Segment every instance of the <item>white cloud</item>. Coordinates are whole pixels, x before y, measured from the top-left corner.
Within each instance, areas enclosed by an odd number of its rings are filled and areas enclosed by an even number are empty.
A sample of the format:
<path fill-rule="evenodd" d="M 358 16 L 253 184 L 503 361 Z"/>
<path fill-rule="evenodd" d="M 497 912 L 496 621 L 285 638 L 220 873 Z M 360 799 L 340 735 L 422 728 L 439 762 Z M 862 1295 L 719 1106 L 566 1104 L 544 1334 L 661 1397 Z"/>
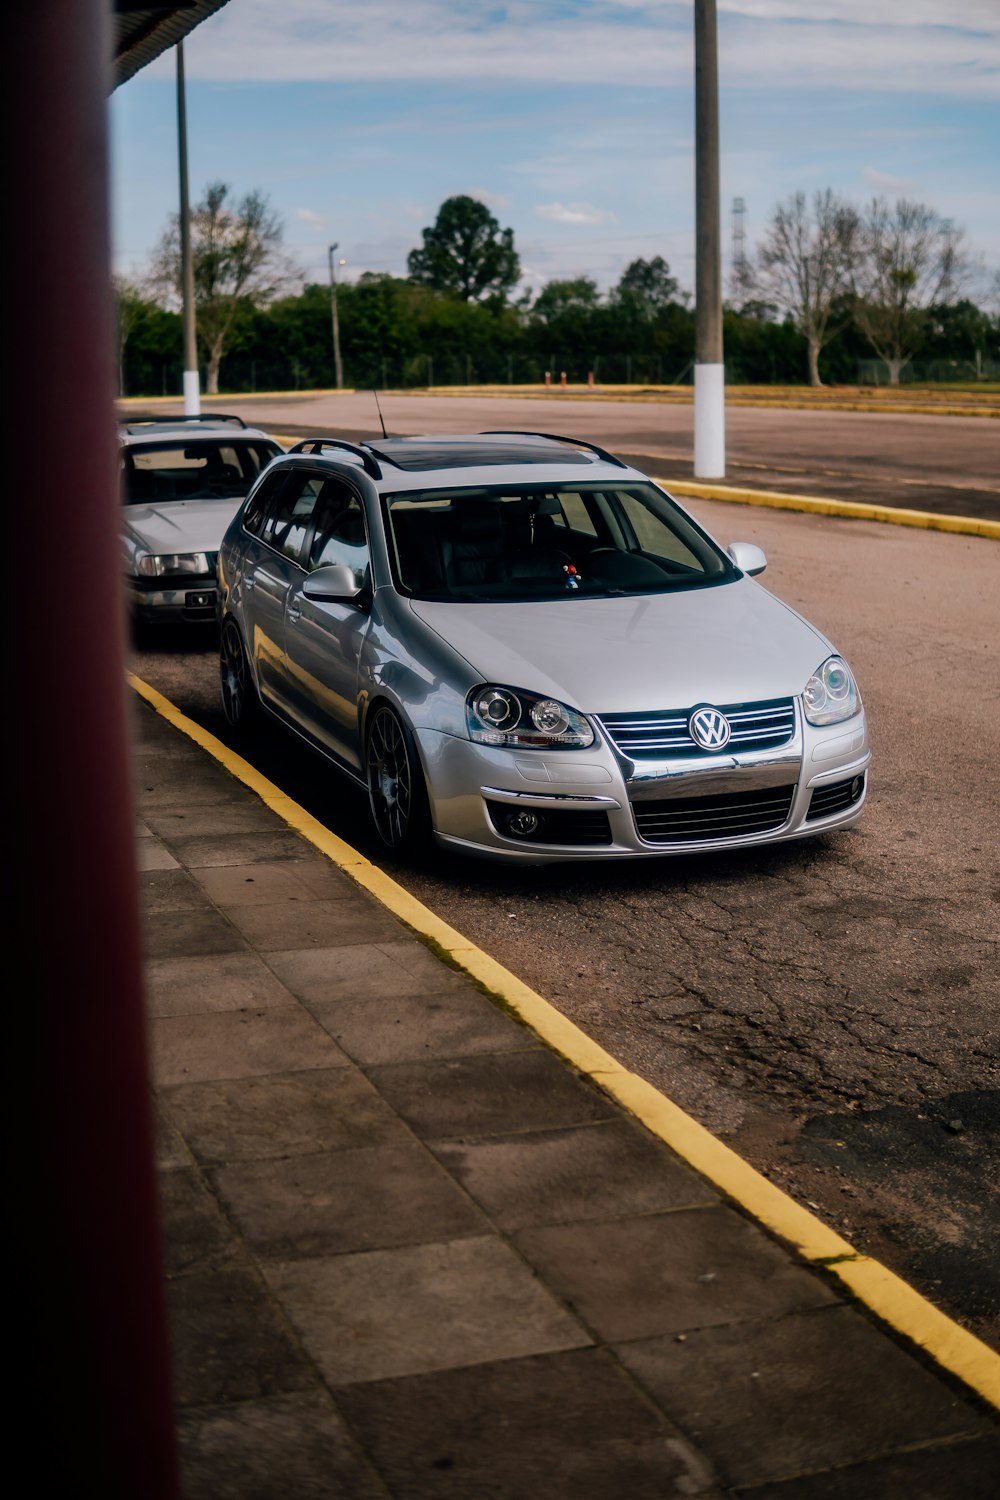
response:
<path fill-rule="evenodd" d="M 865 167 L 862 175 L 866 185 L 880 193 L 884 192 L 899 194 L 912 193 L 917 190 L 917 185 L 913 179 L 890 175 L 871 167 Z"/>
<path fill-rule="evenodd" d="M 328 226 L 330 221 L 328 216 L 321 215 L 307 208 L 299 208 L 294 211 L 294 218 L 308 227 L 318 231 L 324 231 Z"/>
<path fill-rule="evenodd" d="M 474 83 L 619 84 L 650 88 L 692 87 L 693 48 L 690 0 L 581 0 L 573 10 L 558 0 L 491 6 L 480 0 L 307 0 L 242 0 L 225 6 L 191 34 L 187 50 L 188 76 L 197 80 L 350 83 L 381 81 Z M 720 0 L 720 81 L 728 88 L 909 92 L 938 96 L 996 98 L 1000 93 L 1000 6 L 990 0 L 854 0 Z M 166 56 L 151 66 L 166 77 L 174 65 Z"/>
<path fill-rule="evenodd" d="M 574 203 L 566 205 L 559 203 L 537 205 L 534 211 L 537 216 L 556 223 L 576 225 L 584 224 L 592 225 L 615 221 L 615 214 L 601 210 L 588 203 Z"/>

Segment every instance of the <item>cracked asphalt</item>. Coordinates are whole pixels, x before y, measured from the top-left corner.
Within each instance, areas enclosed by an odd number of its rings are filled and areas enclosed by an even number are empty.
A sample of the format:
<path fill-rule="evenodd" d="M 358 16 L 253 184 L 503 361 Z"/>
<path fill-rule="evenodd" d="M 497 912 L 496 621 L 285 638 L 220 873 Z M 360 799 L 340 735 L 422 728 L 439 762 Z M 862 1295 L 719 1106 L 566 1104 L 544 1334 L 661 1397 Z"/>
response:
<path fill-rule="evenodd" d="M 859 825 L 843 833 L 753 852 L 514 870 L 433 852 L 412 868 L 384 858 L 368 830 L 365 799 L 277 728 L 263 731 L 253 757 L 262 771 L 459 929 L 565 1012 L 624 1064 L 649 1080 L 864 1251 L 881 1260 L 981 1338 L 1000 1350 L 998 996 L 1000 779 L 997 775 L 1000 547 L 981 538 L 708 502 L 687 504 L 720 541 L 755 540 L 770 556 L 763 583 L 825 631 L 853 664 L 870 716 L 874 749 L 869 806 Z M 141 642 L 131 669 L 221 738 L 227 738 L 218 699 L 215 639 L 209 632 Z"/>

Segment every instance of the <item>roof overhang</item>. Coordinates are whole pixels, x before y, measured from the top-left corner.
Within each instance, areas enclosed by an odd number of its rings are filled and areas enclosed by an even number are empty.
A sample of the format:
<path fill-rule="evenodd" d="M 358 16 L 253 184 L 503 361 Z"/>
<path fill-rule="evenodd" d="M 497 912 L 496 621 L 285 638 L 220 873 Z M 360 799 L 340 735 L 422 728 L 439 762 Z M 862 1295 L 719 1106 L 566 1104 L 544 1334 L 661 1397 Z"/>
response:
<path fill-rule="evenodd" d="M 112 48 L 111 71 L 111 87 L 112 91 L 185 38 L 194 28 L 224 6 L 229 0 L 176 0 L 171 4 L 154 5 L 137 0 L 110 0 Z"/>

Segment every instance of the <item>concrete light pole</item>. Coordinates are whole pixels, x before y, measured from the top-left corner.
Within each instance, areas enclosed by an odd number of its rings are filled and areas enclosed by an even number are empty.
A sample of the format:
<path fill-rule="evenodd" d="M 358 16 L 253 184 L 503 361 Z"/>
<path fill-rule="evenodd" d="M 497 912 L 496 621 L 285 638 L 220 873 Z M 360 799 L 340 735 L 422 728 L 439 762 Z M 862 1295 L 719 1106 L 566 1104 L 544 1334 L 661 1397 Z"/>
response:
<path fill-rule="evenodd" d="M 178 135 L 180 198 L 180 223 L 182 311 L 184 354 L 183 392 L 185 414 L 196 415 L 201 413 L 200 386 L 196 345 L 193 262 L 191 251 L 190 206 L 189 200 L 183 42 L 179 41 L 176 46 Z"/>
<path fill-rule="evenodd" d="M 694 472 L 696 478 L 721 478 L 725 476 L 725 415 L 720 226 L 720 195 L 716 0 L 694 0 L 695 39 L 696 318 L 695 397 L 695 443 Z"/>
<path fill-rule="evenodd" d="M 329 246 L 329 265 L 331 292 L 331 306 L 333 346 L 335 370 L 335 384 L 338 389 L 343 388 L 343 372 L 340 345 L 337 300 L 337 289 L 334 256 L 339 244 L 335 243 Z"/>

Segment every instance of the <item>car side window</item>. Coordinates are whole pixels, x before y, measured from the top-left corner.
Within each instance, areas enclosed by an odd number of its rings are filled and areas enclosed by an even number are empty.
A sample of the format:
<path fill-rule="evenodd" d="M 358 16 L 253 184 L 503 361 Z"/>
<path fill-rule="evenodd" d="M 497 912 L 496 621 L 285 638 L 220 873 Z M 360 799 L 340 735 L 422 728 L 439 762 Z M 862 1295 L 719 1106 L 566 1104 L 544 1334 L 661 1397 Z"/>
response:
<path fill-rule="evenodd" d="M 261 532 L 262 540 L 286 557 L 299 563 L 318 498 L 324 486 L 323 476 L 309 471 L 292 472 L 275 505 L 270 508 Z"/>
<path fill-rule="evenodd" d="M 343 482 L 331 480 L 326 483 L 316 507 L 314 532 L 308 559 L 309 570 L 332 564 L 346 565 L 352 569 L 358 588 L 363 587 L 369 558 L 363 508 L 360 498 Z"/>
<path fill-rule="evenodd" d="M 244 509 L 241 522 L 243 529 L 255 536 L 260 536 L 266 515 L 275 505 L 288 477 L 287 471 L 281 471 L 264 480 L 249 499 Z"/>

